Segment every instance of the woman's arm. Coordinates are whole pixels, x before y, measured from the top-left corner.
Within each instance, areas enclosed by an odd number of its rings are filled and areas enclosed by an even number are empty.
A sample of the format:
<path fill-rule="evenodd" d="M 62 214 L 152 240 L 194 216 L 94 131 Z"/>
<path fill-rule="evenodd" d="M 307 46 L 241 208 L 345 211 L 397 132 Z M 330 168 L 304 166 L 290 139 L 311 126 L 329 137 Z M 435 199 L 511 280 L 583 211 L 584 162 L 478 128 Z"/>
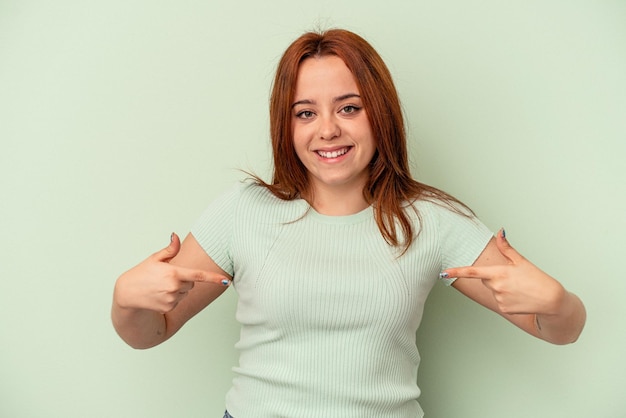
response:
<path fill-rule="evenodd" d="M 160 344 L 172 336 L 190 319 L 223 293 L 230 283 L 231 277 L 214 263 L 191 234 L 181 243 L 177 235 L 173 233 L 170 245 L 154 254 L 119 277 L 115 285 L 111 315 L 113 324 L 117 332 L 124 341 L 134 348 L 148 348 Z"/>
<path fill-rule="evenodd" d="M 566 344 L 576 341 L 583 329 L 586 319 L 585 307 L 578 297 L 564 288 L 559 282 L 538 268 L 518 253 L 507 241 L 503 229 L 490 242 L 483 252 L 471 267 L 449 268 L 442 273 L 442 277 L 459 277 L 452 285 L 463 294 L 484 306 L 498 313 L 520 328 L 537 337 L 555 344 Z"/>

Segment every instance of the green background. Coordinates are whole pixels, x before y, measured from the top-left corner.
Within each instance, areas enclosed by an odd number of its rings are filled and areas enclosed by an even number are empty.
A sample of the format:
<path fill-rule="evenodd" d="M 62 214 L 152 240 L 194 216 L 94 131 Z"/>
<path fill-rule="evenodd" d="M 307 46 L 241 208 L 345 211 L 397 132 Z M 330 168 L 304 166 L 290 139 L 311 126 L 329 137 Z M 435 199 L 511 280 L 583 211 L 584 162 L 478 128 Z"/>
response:
<path fill-rule="evenodd" d="M 206 205 L 250 169 L 266 177 L 270 171 L 267 106 L 273 71 L 285 47 L 306 29 L 343 27 L 360 33 L 378 49 L 393 73 L 407 116 L 414 174 L 423 181 L 442 188 L 468 203 L 493 231 L 504 225 L 513 246 L 558 279 L 585 301 L 589 315 L 586 329 L 577 344 L 560 347 L 537 341 L 446 287 L 437 285 L 427 305 L 424 323 L 417 336 L 422 359 L 418 381 L 423 391 L 420 401 L 429 418 L 625 418 L 626 287 L 623 269 L 626 240 L 626 2 L 622 1 L 330 1 L 150 1 L 146 0 L 72 1 L 2 0 L 0 12 L 0 417 L 221 417 L 224 396 L 230 384 L 238 327 L 233 317 L 236 294 L 231 290 L 189 323 L 174 339 L 150 351 L 133 351 L 117 337 L 108 319 L 112 288 L 118 275 L 168 243 L 172 230 L 184 236 Z"/>

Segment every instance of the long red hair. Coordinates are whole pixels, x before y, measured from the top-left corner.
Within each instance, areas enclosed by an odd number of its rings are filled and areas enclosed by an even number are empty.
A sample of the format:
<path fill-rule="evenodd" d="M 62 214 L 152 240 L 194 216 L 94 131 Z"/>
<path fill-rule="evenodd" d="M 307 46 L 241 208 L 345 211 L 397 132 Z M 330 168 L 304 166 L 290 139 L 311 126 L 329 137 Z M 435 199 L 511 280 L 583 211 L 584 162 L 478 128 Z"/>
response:
<path fill-rule="evenodd" d="M 292 106 L 299 66 L 307 58 L 333 55 L 341 58 L 354 76 L 377 144 L 377 150 L 370 164 L 370 177 L 363 191 L 364 199 L 373 206 L 376 222 L 383 237 L 390 245 L 403 247 L 403 253 L 409 247 L 415 234 L 412 223 L 405 212 L 407 204 L 418 199 L 428 199 L 443 203 L 454 209 L 456 203 L 465 206 L 453 197 L 440 190 L 416 181 L 412 178 L 409 167 L 406 136 L 403 115 L 398 95 L 389 70 L 380 56 L 368 42 L 358 35 L 346 30 L 335 29 L 322 32 L 308 32 L 298 38 L 287 48 L 278 65 L 273 85 L 270 103 L 270 129 L 274 163 L 274 171 L 271 184 L 256 178 L 259 183 L 266 187 L 277 197 L 284 200 L 293 200 L 309 193 L 309 180 L 307 171 L 295 152 L 292 135 Z M 397 230 L 398 223 L 402 232 L 400 237 Z"/>

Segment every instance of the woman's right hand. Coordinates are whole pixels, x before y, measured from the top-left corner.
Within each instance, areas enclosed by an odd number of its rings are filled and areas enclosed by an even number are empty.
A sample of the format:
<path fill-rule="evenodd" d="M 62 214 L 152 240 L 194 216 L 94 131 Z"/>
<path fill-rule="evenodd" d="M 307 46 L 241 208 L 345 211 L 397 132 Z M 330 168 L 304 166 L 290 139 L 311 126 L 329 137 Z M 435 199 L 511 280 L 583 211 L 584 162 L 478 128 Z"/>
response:
<path fill-rule="evenodd" d="M 121 275 L 116 282 L 114 296 L 114 301 L 120 308 L 125 309 L 151 310 L 164 314 L 173 310 L 187 295 L 197 282 L 211 283 L 221 287 L 228 286 L 230 282 L 229 278 L 219 273 L 196 269 L 192 269 L 175 265 L 169 262 L 180 252 L 181 244 L 179 237 L 173 232 L 170 244 L 165 248 L 155 253 L 139 264 Z"/>

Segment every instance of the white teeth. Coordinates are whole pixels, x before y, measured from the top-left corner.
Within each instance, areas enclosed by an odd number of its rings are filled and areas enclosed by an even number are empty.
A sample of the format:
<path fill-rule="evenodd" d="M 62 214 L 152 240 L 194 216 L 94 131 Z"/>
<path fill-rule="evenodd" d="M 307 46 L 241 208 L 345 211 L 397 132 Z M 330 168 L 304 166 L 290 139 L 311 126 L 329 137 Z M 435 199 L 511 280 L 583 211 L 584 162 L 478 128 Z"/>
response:
<path fill-rule="evenodd" d="M 344 148 L 342 149 L 330 152 L 321 151 L 317 151 L 317 153 L 321 156 L 325 158 L 337 158 L 337 157 L 345 154 L 348 150 L 348 148 Z"/>

